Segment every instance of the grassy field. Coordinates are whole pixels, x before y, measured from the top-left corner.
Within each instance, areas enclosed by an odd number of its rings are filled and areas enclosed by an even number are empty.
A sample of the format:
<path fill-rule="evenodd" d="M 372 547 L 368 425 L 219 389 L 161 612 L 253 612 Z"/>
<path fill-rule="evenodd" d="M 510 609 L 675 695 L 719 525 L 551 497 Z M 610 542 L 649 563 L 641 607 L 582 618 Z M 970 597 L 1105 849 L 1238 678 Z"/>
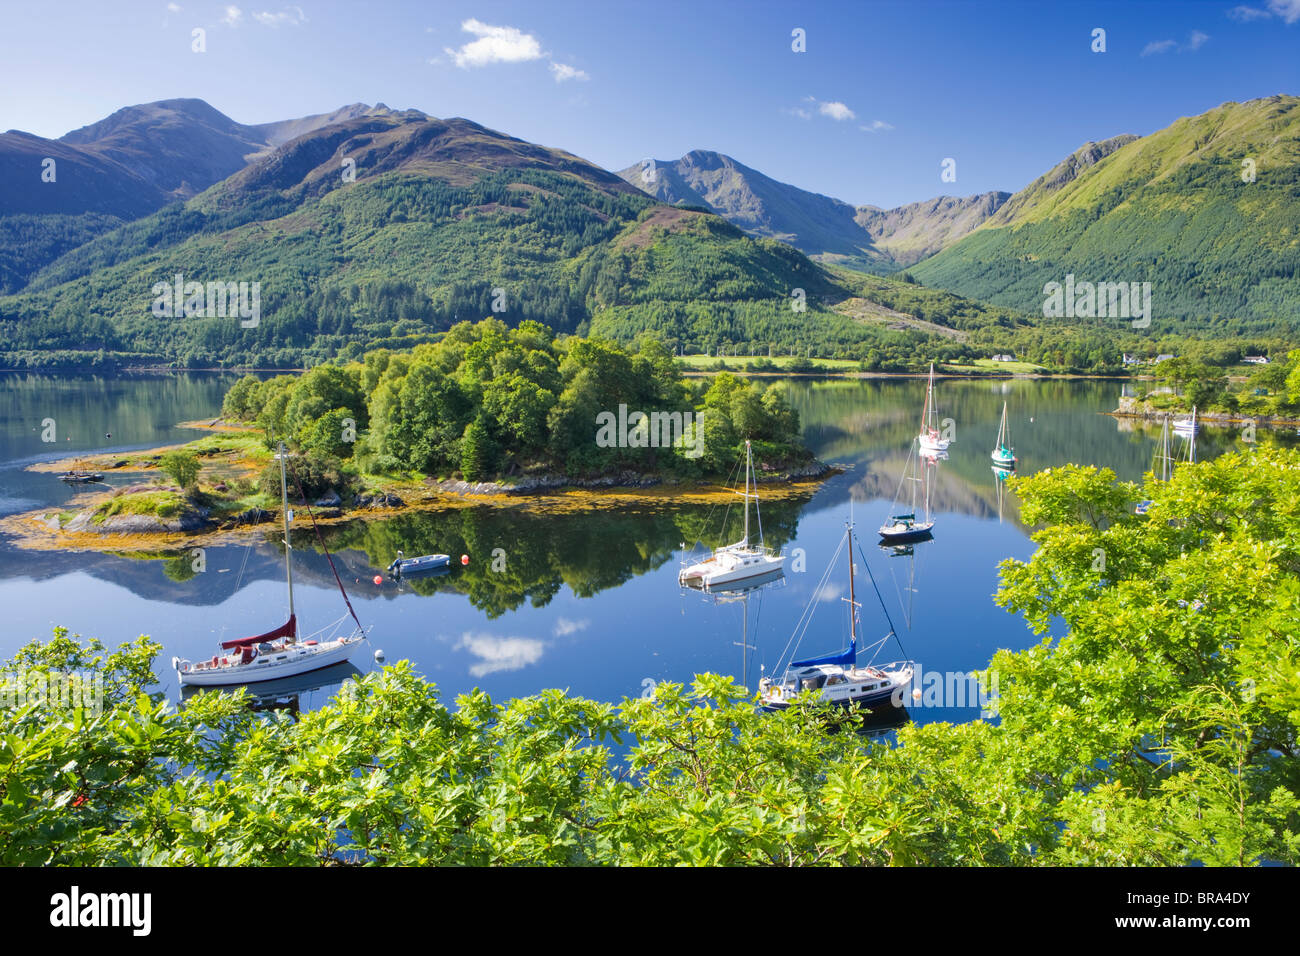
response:
<path fill-rule="evenodd" d="M 737 356 L 725 356 L 720 359 L 716 356 L 696 355 L 677 356 L 675 360 L 689 370 L 712 370 L 720 360 L 731 370 L 743 370 L 752 362 L 772 363 L 779 369 L 784 369 L 795 363 L 808 360 L 786 356 L 774 356 L 770 359 L 765 356 Z M 812 364 L 818 369 L 837 371 L 852 371 L 857 370 L 859 363 L 851 359 L 812 359 Z"/>

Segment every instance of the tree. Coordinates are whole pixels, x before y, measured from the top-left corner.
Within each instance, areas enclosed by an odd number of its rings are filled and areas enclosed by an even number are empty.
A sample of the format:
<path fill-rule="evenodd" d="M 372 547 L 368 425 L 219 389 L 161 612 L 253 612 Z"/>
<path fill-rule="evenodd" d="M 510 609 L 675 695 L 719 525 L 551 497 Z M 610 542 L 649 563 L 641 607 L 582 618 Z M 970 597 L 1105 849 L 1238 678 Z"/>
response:
<path fill-rule="evenodd" d="M 178 450 L 166 453 L 162 456 L 159 462 L 160 469 L 171 478 L 183 489 L 191 489 L 195 484 L 200 472 L 201 466 L 197 456 L 190 452 Z"/>

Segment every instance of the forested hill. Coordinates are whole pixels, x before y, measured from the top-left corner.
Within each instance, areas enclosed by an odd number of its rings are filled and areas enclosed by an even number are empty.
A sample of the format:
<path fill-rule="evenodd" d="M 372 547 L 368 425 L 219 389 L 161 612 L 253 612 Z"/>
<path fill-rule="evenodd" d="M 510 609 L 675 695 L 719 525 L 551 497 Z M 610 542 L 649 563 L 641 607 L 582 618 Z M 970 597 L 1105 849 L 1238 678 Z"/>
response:
<path fill-rule="evenodd" d="M 1141 138 L 1123 138 L 1090 145 L 1010 199 L 996 214 L 963 240 L 908 270 L 924 283 L 1026 312 L 1041 312 L 1046 284 L 1073 274 L 1077 282 L 1151 282 L 1153 306 L 1151 332 L 1197 331 L 1213 334 L 1293 334 L 1300 325 L 1300 98 L 1274 96 L 1242 103 L 1229 103 Z"/>
<path fill-rule="evenodd" d="M 0 348 L 15 365 L 34 353 L 118 357 L 206 366 L 218 364 L 293 365 L 426 339 L 462 319 L 493 315 L 513 324 L 533 318 L 563 332 L 582 330 L 605 310 L 618 309 L 622 328 L 693 329 L 690 310 L 717 308 L 705 330 L 741 337 L 761 317 L 768 342 L 822 337 L 822 325 L 835 326 L 837 341 L 863 341 L 880 333 L 827 312 L 822 303 L 848 294 L 801 253 L 778 242 L 753 240 L 716 216 L 661 206 L 613 174 L 562 151 L 530 144 L 461 119 L 439 120 L 415 111 L 388 112 L 338 122 L 298 137 L 185 203 L 171 205 L 64 254 L 39 272 L 21 294 L 0 300 Z M 154 314 L 158 283 L 173 284 L 178 273 L 184 283 L 257 282 L 260 296 L 257 323 L 221 317 L 160 318 Z M 790 307 L 794 289 L 802 297 L 799 310 Z"/>

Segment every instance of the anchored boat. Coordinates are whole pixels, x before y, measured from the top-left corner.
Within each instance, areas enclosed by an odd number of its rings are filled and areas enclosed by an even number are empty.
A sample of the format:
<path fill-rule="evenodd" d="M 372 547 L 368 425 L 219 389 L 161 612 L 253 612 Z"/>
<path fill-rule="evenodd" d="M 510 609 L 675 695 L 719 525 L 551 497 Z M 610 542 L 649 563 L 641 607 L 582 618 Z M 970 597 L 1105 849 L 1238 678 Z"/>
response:
<path fill-rule="evenodd" d="M 358 645 L 367 639 L 366 632 L 356 617 L 336 569 L 334 575 L 356 627 L 350 634 L 329 638 L 300 639 L 294 605 L 290 531 L 283 443 L 279 455 L 282 484 L 286 578 L 288 597 L 288 621 L 267 633 L 220 643 L 222 652 L 200 663 L 173 657 L 172 662 L 182 686 L 232 686 L 291 677 L 347 661 Z M 333 561 L 326 549 L 326 556 L 333 570 Z M 346 614 L 333 627 L 346 620 Z"/>
<path fill-rule="evenodd" d="M 812 658 L 791 661 L 779 679 L 761 678 L 759 686 L 760 703 L 766 711 L 786 709 L 801 692 L 819 690 L 821 700 L 840 706 L 856 705 L 870 707 L 889 703 L 901 707 L 915 670 L 914 661 L 904 660 L 882 665 L 857 665 L 860 603 L 856 602 L 852 531 L 852 524 L 847 524 L 845 539 L 837 550 L 836 557 L 847 541 L 849 564 L 849 597 L 845 599 L 849 606 L 850 635 L 848 648 L 843 651 Z M 802 631 L 795 632 L 801 641 L 812 616 L 807 608 L 801 621 Z M 872 646 L 878 648 L 891 637 L 897 637 L 891 622 L 887 635 Z M 872 584 L 887 622 L 889 617 L 872 576 Z M 813 603 L 831 569 L 829 565 L 822 583 L 814 591 Z"/>
<path fill-rule="evenodd" d="M 1007 418 L 1007 405 L 1005 401 L 996 445 L 991 454 L 992 463 L 1003 468 L 1014 470 L 1017 460 L 1010 439 Z"/>
<path fill-rule="evenodd" d="M 758 508 L 757 481 L 754 475 L 755 494 L 749 491 L 751 474 L 753 470 L 751 445 L 748 439 L 745 443 L 746 453 L 745 490 L 734 492 L 745 499 L 744 532 L 740 541 L 717 549 L 706 559 L 684 567 L 679 573 L 679 584 L 708 590 L 742 584 L 755 578 L 783 570 L 784 557 L 771 551 L 763 544 L 761 518 Z M 758 519 L 759 542 L 757 546 L 751 545 L 749 535 L 749 501 L 752 497 L 755 503 L 755 512 Z"/>
<path fill-rule="evenodd" d="M 893 512 L 879 528 L 879 536 L 887 543 L 903 543 L 930 539 L 935 522 L 930 515 L 930 485 L 928 479 L 928 469 L 938 467 L 936 458 L 916 454 L 915 449 L 909 449 L 909 456 L 893 504 Z M 918 519 L 917 484 L 924 484 L 923 513 Z M 910 504 L 906 511 L 901 510 L 905 487 L 910 489 Z M 912 472 L 914 460 L 922 471 L 921 476 Z"/>
<path fill-rule="evenodd" d="M 399 550 L 396 558 L 387 569 L 389 573 L 398 576 L 408 574 L 438 570 L 450 567 L 450 556 L 445 554 L 432 554 L 409 558 L 404 557 L 403 552 Z"/>
<path fill-rule="evenodd" d="M 938 419 L 933 397 L 934 383 L 934 367 L 932 362 L 930 365 L 925 404 L 923 409 L 921 430 L 918 437 L 922 451 L 927 452 L 939 452 L 948 450 L 950 440 L 942 437 L 937 427 Z"/>

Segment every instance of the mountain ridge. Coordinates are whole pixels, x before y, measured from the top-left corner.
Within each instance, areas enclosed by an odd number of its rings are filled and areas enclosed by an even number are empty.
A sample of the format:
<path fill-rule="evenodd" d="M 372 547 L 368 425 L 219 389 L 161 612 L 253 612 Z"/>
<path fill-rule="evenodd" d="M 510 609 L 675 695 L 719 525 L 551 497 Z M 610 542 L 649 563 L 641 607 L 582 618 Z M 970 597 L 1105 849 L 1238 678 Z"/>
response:
<path fill-rule="evenodd" d="M 815 259 L 876 272 L 886 272 L 907 266 L 962 238 L 996 210 L 1010 193 L 992 192 L 963 197 L 941 196 L 887 210 L 868 205 L 855 206 L 844 201 L 783 183 L 718 151 L 696 149 L 673 161 L 651 160 L 620 170 L 618 176 L 667 204 L 701 205 L 753 235 L 787 242 Z"/>

